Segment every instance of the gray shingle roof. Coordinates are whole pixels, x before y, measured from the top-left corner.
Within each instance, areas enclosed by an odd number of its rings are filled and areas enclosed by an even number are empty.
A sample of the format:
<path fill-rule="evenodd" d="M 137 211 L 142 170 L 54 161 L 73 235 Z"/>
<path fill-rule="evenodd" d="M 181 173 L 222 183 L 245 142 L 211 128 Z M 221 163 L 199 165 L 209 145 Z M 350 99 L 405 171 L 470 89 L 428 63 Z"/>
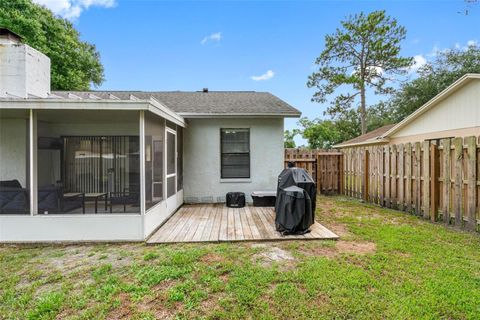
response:
<path fill-rule="evenodd" d="M 122 100 L 135 99 L 147 100 L 152 97 L 157 100 L 170 109 L 178 113 L 191 115 L 198 114 L 202 114 L 206 115 L 211 114 L 234 114 L 239 114 L 293 116 L 300 116 L 300 111 L 273 95 L 267 92 L 229 91 L 189 92 L 176 91 L 168 92 L 119 91 L 87 91 L 83 92 L 73 91 L 53 91 L 52 94 L 62 98 L 97 99 L 113 99 L 117 98 Z"/>
<path fill-rule="evenodd" d="M 348 145 L 353 145 L 363 143 L 374 142 L 390 129 L 396 125 L 394 124 L 389 124 L 376 129 L 372 131 L 349 140 L 338 144 L 334 147 L 340 147 Z"/>

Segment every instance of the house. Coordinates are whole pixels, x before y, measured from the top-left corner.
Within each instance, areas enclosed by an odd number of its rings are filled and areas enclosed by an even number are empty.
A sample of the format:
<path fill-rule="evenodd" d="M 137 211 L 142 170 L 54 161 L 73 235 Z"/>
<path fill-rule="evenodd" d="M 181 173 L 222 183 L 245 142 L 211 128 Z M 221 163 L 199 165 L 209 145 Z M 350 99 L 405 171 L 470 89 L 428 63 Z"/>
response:
<path fill-rule="evenodd" d="M 275 96 L 262 92 L 214 92 L 207 89 L 197 92 L 89 91 L 85 92 L 50 91 L 50 61 L 47 56 L 23 43 L 21 37 L 5 29 L 0 29 L 0 242 L 57 241 L 144 241 L 185 202 L 224 202 L 227 191 L 242 191 L 248 196 L 255 190 L 275 190 L 279 172 L 283 169 L 283 141 L 284 117 L 300 117 L 300 112 Z"/>
<path fill-rule="evenodd" d="M 355 138 L 333 146 L 340 149 L 371 146 L 378 145 L 409 143 L 444 139 L 445 138 L 476 136 L 480 135 L 480 74 L 466 74 L 444 90 L 428 102 L 396 125 L 388 125 L 375 130 Z"/>

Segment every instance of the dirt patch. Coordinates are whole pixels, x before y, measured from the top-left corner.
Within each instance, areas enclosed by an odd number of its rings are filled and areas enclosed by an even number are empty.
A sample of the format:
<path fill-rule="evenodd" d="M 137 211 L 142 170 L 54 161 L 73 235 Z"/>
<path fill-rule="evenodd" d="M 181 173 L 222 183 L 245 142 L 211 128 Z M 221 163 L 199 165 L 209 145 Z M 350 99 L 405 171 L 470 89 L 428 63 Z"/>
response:
<path fill-rule="evenodd" d="M 259 263 L 264 267 L 271 267 L 275 263 L 280 264 L 283 269 L 289 269 L 295 266 L 296 259 L 292 255 L 290 252 L 278 247 L 274 246 L 268 246 L 264 244 L 256 244 L 251 247 L 258 247 L 266 249 L 252 256 L 253 261 Z"/>
<path fill-rule="evenodd" d="M 345 241 L 338 241 L 335 247 L 339 252 L 344 253 L 350 253 L 354 254 L 363 255 L 373 253 L 376 251 L 376 247 L 375 243 L 371 242 L 367 242 Z"/>
<path fill-rule="evenodd" d="M 320 245 L 316 246 L 312 246 L 312 245 L 299 248 L 299 251 L 304 254 L 310 256 L 323 256 L 329 258 L 333 258 L 343 253 L 351 254 L 362 255 L 373 253 L 376 251 L 376 247 L 375 243 L 371 242 L 345 241 L 340 240 L 335 243 L 335 246 L 324 246 Z"/>
<path fill-rule="evenodd" d="M 326 227 L 340 237 L 342 237 L 349 236 L 350 234 L 345 225 L 337 223 L 329 223 L 325 225 Z"/>
<path fill-rule="evenodd" d="M 99 252 L 92 251 L 90 246 L 74 246 L 66 246 L 60 251 L 43 257 L 38 260 L 48 262 L 43 265 L 45 270 L 52 270 L 52 267 L 64 273 L 70 274 L 84 267 L 88 267 L 106 264 L 110 264 L 113 268 L 120 267 L 131 264 L 134 258 L 135 257 L 122 255 L 117 249 L 107 250 Z"/>
<path fill-rule="evenodd" d="M 174 319 L 177 311 L 175 309 L 181 310 L 182 306 L 180 303 L 174 305 L 174 308 L 171 309 L 167 307 L 167 290 L 175 286 L 179 282 L 176 280 L 164 280 L 157 285 L 151 288 L 151 292 L 153 293 L 153 296 L 148 296 L 143 299 L 137 306 L 139 311 L 146 311 L 150 312 L 154 315 L 155 319 Z"/>
<path fill-rule="evenodd" d="M 106 319 L 112 320 L 125 319 L 130 319 L 133 311 L 131 301 L 129 295 L 126 293 L 121 293 L 119 296 L 120 305 L 109 313 L 109 315 L 107 315 Z"/>
<path fill-rule="evenodd" d="M 208 253 L 200 258 L 200 262 L 208 264 L 214 264 L 219 263 L 224 261 L 224 258 L 221 256 L 215 253 Z"/>

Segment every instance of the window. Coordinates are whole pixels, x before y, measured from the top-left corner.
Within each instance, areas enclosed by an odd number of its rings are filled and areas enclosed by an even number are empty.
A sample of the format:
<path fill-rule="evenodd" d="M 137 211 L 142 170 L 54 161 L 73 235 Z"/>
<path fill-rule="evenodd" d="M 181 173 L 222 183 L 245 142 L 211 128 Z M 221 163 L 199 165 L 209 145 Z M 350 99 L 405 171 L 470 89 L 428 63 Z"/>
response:
<path fill-rule="evenodd" d="M 230 178 L 250 178 L 250 146 L 249 129 L 221 129 L 221 178 L 227 179 Z"/>

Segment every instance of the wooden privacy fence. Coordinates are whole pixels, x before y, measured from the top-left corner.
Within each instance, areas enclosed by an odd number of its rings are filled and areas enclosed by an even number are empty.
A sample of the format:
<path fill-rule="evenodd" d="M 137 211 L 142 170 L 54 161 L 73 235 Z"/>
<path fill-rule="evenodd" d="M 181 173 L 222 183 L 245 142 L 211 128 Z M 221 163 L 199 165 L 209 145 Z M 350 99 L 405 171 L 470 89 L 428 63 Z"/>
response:
<path fill-rule="evenodd" d="M 293 161 L 297 167 L 305 169 L 312 177 L 316 181 L 318 193 L 331 195 L 332 194 L 338 194 L 342 193 L 343 187 L 343 169 L 342 165 L 343 161 L 343 154 L 339 152 L 335 152 L 318 149 L 285 149 L 285 167 L 287 167 L 288 162 Z"/>
<path fill-rule="evenodd" d="M 480 138 L 472 137 L 446 139 L 394 145 L 361 147 L 343 149 L 344 155 L 344 194 L 384 206 L 408 212 L 436 221 L 442 220 L 446 223 L 471 230 L 477 230 L 480 218 L 479 211 L 480 187 Z"/>

